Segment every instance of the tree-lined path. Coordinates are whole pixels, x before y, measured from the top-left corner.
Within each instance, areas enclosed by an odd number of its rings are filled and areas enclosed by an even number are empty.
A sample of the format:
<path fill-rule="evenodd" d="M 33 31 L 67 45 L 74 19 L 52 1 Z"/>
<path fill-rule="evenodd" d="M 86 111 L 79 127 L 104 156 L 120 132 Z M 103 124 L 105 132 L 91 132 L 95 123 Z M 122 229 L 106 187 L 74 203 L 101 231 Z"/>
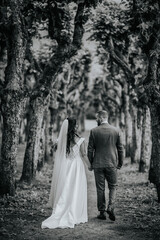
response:
<path fill-rule="evenodd" d="M 58 229 L 52 230 L 40 228 L 41 222 L 50 215 L 51 210 L 46 208 L 50 186 L 50 183 L 52 171 L 52 165 L 46 164 L 41 172 L 38 173 L 35 182 L 31 185 L 17 185 L 17 195 L 14 197 L 9 197 L 1 199 L 0 208 L 0 224 L 1 228 L 0 233 L 0 239 L 3 240 L 50 240 L 94 239 L 119 240 L 119 239 L 126 240 L 130 239 L 135 240 L 141 240 L 145 239 L 150 240 L 160 240 L 160 234 L 159 230 L 160 220 L 160 207 L 156 200 L 156 191 L 154 187 L 148 183 L 148 173 L 138 173 L 138 164 L 130 165 L 130 159 L 125 159 L 123 167 L 119 172 L 116 208 L 115 207 L 117 219 L 114 223 L 108 219 L 104 221 L 97 219 L 96 195 L 96 191 L 93 172 L 87 171 L 88 187 L 88 211 L 89 219 L 88 223 L 78 225 L 73 229 Z M 19 155 L 17 177 L 20 173 L 20 171 L 23 152 L 22 145 L 19 152 Z M 88 131 L 83 134 L 88 140 Z M 108 191 L 106 191 L 106 200 L 108 197 Z"/>
<path fill-rule="evenodd" d="M 160 186 L 160 31 L 159 27 L 160 19 L 160 0 L 153 0 L 62 0 L 1 0 L 0 5 L 0 240 L 37 239 L 43 240 L 54 239 L 147 239 L 160 239 L 159 227 L 160 223 Z M 87 142 L 90 125 L 85 127 L 85 120 L 94 119 L 96 112 L 103 109 L 109 112 L 109 123 L 120 128 L 123 134 L 123 141 L 126 159 L 123 167 L 119 172 L 119 185 L 117 193 L 116 210 L 117 219 L 114 224 L 108 220 L 102 221 L 97 220 L 96 193 L 93 173 L 87 171 L 88 183 L 88 204 L 89 220 L 87 224 L 77 226 L 73 229 L 41 230 L 40 226 L 42 221 L 50 215 L 50 210 L 46 208 L 50 189 L 54 155 L 54 143 L 63 121 L 67 117 L 75 117 L 79 126 L 79 131 L 84 133 Z"/>

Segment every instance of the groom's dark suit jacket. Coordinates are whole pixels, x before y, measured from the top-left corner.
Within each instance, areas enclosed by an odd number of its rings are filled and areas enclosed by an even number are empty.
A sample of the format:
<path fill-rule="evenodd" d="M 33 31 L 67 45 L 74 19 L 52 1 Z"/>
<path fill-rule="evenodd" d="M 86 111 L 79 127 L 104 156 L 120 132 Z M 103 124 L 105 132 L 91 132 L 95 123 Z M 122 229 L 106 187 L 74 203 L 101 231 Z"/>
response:
<path fill-rule="evenodd" d="M 102 123 L 101 125 L 91 130 L 89 139 L 88 150 L 88 157 L 92 165 L 92 168 L 105 168 L 112 167 L 116 168 L 117 166 L 121 167 L 123 163 L 123 159 L 124 155 L 122 141 L 118 128 L 114 127 L 107 123 Z"/>

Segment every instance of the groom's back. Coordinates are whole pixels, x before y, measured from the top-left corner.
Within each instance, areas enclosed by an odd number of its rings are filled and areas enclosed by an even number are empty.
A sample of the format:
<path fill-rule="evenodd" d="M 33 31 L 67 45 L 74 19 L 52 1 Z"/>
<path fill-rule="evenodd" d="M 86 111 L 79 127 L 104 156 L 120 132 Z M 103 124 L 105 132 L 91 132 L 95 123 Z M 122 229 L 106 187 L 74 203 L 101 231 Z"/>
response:
<path fill-rule="evenodd" d="M 117 165 L 118 159 L 118 155 L 117 148 L 120 143 L 121 145 L 120 139 L 119 130 L 116 128 L 108 124 L 103 124 L 99 126 L 92 130 L 93 141 L 94 145 L 94 150 L 95 148 L 93 163 L 93 168 L 106 167 L 116 167 Z"/>

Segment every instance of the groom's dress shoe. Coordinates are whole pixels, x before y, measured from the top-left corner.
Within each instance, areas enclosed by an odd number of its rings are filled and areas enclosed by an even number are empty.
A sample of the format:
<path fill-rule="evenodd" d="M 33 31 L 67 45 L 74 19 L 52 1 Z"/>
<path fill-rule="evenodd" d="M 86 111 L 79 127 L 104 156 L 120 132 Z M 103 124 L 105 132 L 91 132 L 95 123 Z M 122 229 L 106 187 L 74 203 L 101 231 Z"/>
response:
<path fill-rule="evenodd" d="M 114 211 L 115 210 L 111 209 L 108 208 L 106 212 L 109 214 L 109 219 L 113 221 L 115 221 L 116 218 L 115 217 Z"/>
<path fill-rule="evenodd" d="M 100 212 L 100 213 L 97 217 L 97 218 L 102 220 L 106 220 L 106 216 L 105 212 Z"/>

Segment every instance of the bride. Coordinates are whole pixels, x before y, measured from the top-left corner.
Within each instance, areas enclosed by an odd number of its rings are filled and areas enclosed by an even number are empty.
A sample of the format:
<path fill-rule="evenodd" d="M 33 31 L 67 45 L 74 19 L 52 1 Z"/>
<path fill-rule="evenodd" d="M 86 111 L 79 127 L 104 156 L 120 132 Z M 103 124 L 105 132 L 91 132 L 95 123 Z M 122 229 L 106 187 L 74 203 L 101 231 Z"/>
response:
<path fill-rule="evenodd" d="M 86 155 L 84 138 L 81 138 L 77 135 L 76 130 L 77 129 L 76 120 L 72 118 L 67 118 L 63 123 L 59 134 L 58 143 L 54 164 L 53 174 L 49 202 L 53 210 L 51 216 L 42 222 L 42 228 L 74 228 L 74 224 L 84 223 L 88 221 L 87 208 L 87 183 L 85 170 L 84 163 L 85 161 L 90 171 L 91 165 Z"/>

